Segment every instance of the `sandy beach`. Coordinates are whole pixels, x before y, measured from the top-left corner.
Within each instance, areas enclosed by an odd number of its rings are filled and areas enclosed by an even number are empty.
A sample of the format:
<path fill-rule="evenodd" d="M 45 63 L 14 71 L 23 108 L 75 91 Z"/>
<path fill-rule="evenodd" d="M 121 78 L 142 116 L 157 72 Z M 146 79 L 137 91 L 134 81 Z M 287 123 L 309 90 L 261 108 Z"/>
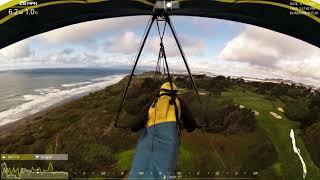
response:
<path fill-rule="evenodd" d="M 6 136 L 7 134 L 7 132 L 11 132 L 15 130 L 14 129 L 21 127 L 21 125 L 26 125 L 34 123 L 36 123 L 39 118 L 62 107 L 62 106 L 71 102 L 75 100 L 79 99 L 84 96 L 80 96 L 82 97 L 78 97 L 70 98 L 60 102 L 48 107 L 45 109 L 41 111 L 23 118 L 19 120 L 5 124 L 5 125 L 0 126 L 0 137 L 2 136 Z"/>

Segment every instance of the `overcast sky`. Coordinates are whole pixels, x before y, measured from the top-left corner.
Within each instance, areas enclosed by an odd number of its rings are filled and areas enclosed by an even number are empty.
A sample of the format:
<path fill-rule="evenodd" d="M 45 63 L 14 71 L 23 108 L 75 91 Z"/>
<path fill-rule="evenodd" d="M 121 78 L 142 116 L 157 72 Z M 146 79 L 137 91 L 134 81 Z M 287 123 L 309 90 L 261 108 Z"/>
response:
<path fill-rule="evenodd" d="M 320 49 L 314 46 L 292 37 L 254 26 L 234 22 L 209 18 L 189 17 L 174 17 L 173 21 L 190 65 L 193 71 L 203 71 L 226 75 L 244 76 L 264 78 L 278 78 L 289 79 L 313 85 L 320 86 Z M 0 50 L 0 70 L 28 68 L 63 67 L 108 67 L 131 66 L 148 20 L 147 16 L 125 17 L 93 21 L 74 25 L 58 29 L 26 39 Z M 159 49 L 159 39 L 155 25 L 146 44 L 139 66 L 155 66 Z M 167 29 L 164 41 L 170 67 L 176 69 L 184 69 L 184 65 L 174 42 L 171 32 Z"/>

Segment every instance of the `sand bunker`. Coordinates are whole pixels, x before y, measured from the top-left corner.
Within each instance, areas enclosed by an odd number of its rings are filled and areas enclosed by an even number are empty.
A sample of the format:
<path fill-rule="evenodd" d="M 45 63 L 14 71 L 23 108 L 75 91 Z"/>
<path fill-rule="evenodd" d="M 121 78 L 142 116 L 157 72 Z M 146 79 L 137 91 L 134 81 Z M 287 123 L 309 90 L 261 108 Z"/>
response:
<path fill-rule="evenodd" d="M 245 108 L 245 106 L 241 105 L 238 107 L 241 109 Z"/>
<path fill-rule="evenodd" d="M 257 111 L 253 111 L 255 116 L 259 116 L 260 113 Z"/>
<path fill-rule="evenodd" d="M 284 112 L 284 109 L 280 107 L 279 107 L 276 109 L 280 112 Z"/>
<path fill-rule="evenodd" d="M 278 119 L 282 119 L 282 116 L 281 116 L 274 112 L 270 112 L 271 115 Z"/>

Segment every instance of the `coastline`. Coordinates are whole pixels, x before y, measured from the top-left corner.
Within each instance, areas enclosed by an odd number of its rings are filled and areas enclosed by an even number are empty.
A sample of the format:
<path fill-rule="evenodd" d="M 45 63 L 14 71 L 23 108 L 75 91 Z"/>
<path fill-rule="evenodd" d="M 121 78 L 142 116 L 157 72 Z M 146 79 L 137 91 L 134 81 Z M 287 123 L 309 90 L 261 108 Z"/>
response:
<path fill-rule="evenodd" d="M 67 99 L 61 102 L 59 102 L 44 109 L 40 111 L 33 114 L 27 116 L 21 119 L 11 122 L 8 123 L 1 126 L 0 127 L 0 133 L 1 131 L 0 138 L 3 134 L 4 136 L 6 132 L 9 132 L 16 128 L 17 128 L 21 125 L 26 125 L 30 123 L 35 123 L 37 119 L 38 118 L 43 116 L 63 106 L 64 105 L 76 100 L 80 99 L 80 98 L 85 96 L 84 94 L 84 96 L 72 98 Z"/>
<path fill-rule="evenodd" d="M 120 74 L 121 75 L 106 76 L 110 78 L 110 79 L 85 86 L 80 87 L 75 89 L 72 89 L 70 94 L 65 94 L 62 92 L 58 92 L 62 94 L 55 93 L 57 94 L 48 94 L 48 95 L 54 103 L 48 104 L 44 104 L 48 102 L 47 97 L 41 97 L 34 100 L 39 102 L 30 101 L 16 107 L 21 112 L 15 112 L 15 109 L 11 109 L 1 112 L 0 111 L 0 115 L 6 113 L 10 111 L 14 111 L 13 117 L 15 115 L 19 117 L 20 116 L 16 114 L 26 113 L 23 115 L 19 115 L 23 117 L 12 120 L 6 120 L 10 122 L 4 123 L 0 121 L 0 132 L 1 132 L 0 136 L 6 134 L 4 133 L 10 131 L 16 127 L 18 127 L 23 124 L 25 125 L 27 124 L 36 122 L 36 119 L 40 117 L 61 107 L 66 104 L 82 98 L 88 95 L 88 94 L 97 92 L 102 90 L 109 86 L 113 85 L 121 81 L 126 75 Z M 25 107 L 29 102 L 31 105 L 29 109 Z M 72 92 L 75 93 L 76 94 L 72 94 Z"/>

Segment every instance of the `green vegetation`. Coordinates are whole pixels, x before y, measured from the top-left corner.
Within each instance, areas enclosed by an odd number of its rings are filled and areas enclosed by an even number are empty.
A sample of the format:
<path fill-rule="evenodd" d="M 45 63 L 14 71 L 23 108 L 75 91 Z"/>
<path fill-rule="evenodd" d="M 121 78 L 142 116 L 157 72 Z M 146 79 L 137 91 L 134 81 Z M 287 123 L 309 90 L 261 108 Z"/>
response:
<path fill-rule="evenodd" d="M 310 126 L 311 127 L 306 128 L 305 132 L 303 136 L 304 141 L 314 161 L 317 165 L 319 168 L 320 166 L 320 155 L 319 151 L 320 143 L 320 123 L 316 123 Z"/>
<path fill-rule="evenodd" d="M 185 167 L 183 166 L 189 167 L 189 168 L 193 166 L 192 163 L 193 165 L 194 158 L 193 153 L 190 151 L 189 151 L 182 146 L 180 146 L 179 154 L 177 164 L 178 167 Z"/>
<path fill-rule="evenodd" d="M 121 172 L 123 171 L 127 171 L 129 170 L 133 160 L 135 152 L 135 150 L 129 150 L 125 151 L 115 155 L 116 159 L 117 159 L 116 168 L 117 170 Z"/>
<path fill-rule="evenodd" d="M 205 107 L 209 125 L 204 133 L 202 129 L 198 129 L 192 133 L 182 131 L 180 151 L 177 163 L 177 170 L 183 172 L 184 176 L 194 176 L 196 171 L 201 171 L 200 177 L 207 177 L 206 172 L 211 171 L 230 172 L 229 177 L 234 177 L 235 171 L 251 173 L 255 171 L 259 172 L 257 179 L 262 180 L 279 179 L 297 180 L 302 178 L 302 167 L 297 155 L 293 153 L 289 132 L 293 128 L 296 135 L 297 145 L 307 165 L 308 170 L 307 179 L 317 180 L 319 176 L 320 156 L 319 146 L 320 129 L 319 92 L 313 92 L 308 88 L 292 85 L 257 82 L 246 82 L 241 79 L 233 79 L 220 76 L 213 78 L 204 76 L 195 76 Z M 113 172 L 120 172 L 108 176 L 123 177 L 127 175 L 118 173 L 123 172 L 128 173 L 134 156 L 136 144 L 141 133 L 133 133 L 128 130 L 113 128 L 113 122 L 119 106 L 120 100 L 127 77 L 119 83 L 63 105 L 37 117 L 32 121 L 12 127 L 0 134 L 0 149 L 1 153 L 69 153 L 69 161 L 55 162 L 54 166 L 58 169 L 74 169 L 79 171 L 96 172 L 104 171 Z M 158 91 L 160 81 L 154 81 L 150 73 L 134 77 L 128 93 L 127 100 L 121 115 L 120 124 L 127 124 L 133 123 L 139 118 L 139 114 L 143 106 L 151 102 Z M 179 88 L 183 88 L 179 96 L 187 102 L 195 117 L 200 124 L 203 120 L 203 115 L 196 97 L 192 91 L 190 81 L 183 75 L 175 75 L 175 81 Z M 23 162 L 33 166 L 41 166 L 41 162 Z M 269 112 L 277 113 L 282 119 L 275 118 Z M 22 166 L 21 162 L 11 162 L 11 165 Z M 89 174 L 87 178 L 99 177 L 100 176 Z M 284 109 L 284 112 L 279 111 L 279 107 Z M 238 177 L 248 177 L 243 174 Z"/>
<path fill-rule="evenodd" d="M 47 147 L 46 145 L 44 153 L 47 154 L 54 154 L 54 146 L 51 144 L 47 144 Z"/>
<path fill-rule="evenodd" d="M 35 141 L 34 137 L 31 135 L 27 135 L 23 137 L 22 137 L 20 141 L 20 144 L 23 145 L 30 145 L 34 143 Z"/>
<path fill-rule="evenodd" d="M 85 162 L 90 163 L 95 163 L 95 162 L 97 159 L 102 160 L 110 160 L 111 157 L 112 159 L 112 154 L 109 148 L 105 146 L 97 144 L 92 143 L 90 144 L 84 144 L 80 147 L 82 150 L 80 153 L 80 158 L 84 160 Z"/>

